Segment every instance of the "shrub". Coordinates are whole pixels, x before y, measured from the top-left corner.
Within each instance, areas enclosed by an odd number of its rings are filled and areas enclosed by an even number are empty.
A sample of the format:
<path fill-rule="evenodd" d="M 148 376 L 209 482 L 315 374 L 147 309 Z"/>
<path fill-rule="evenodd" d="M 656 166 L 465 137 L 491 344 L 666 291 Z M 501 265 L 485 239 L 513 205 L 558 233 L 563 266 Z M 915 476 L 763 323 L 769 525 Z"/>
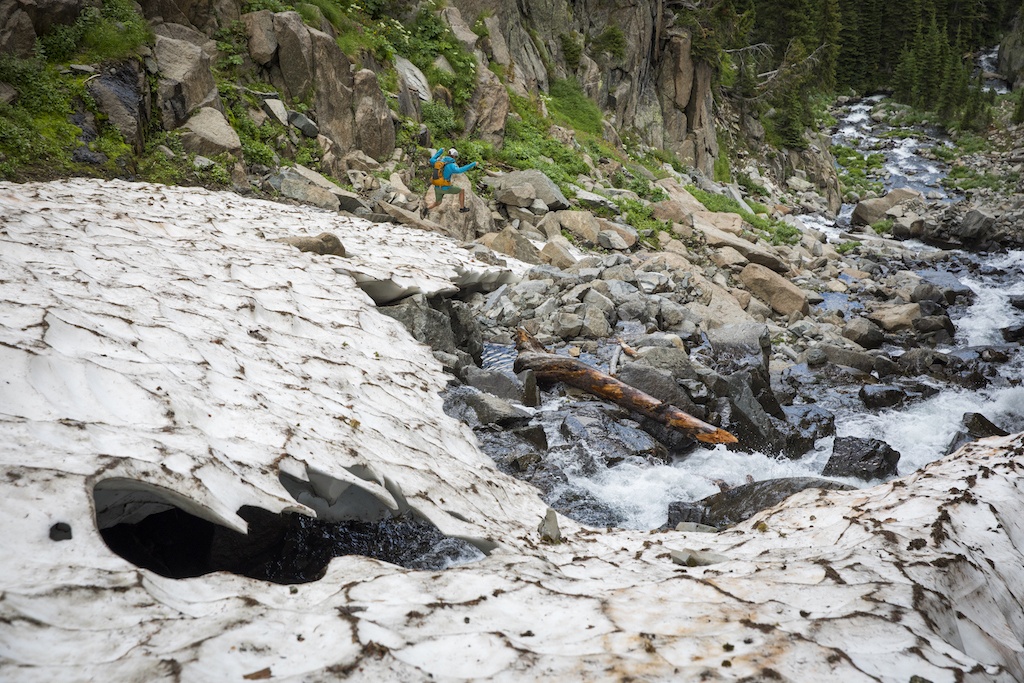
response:
<path fill-rule="evenodd" d="M 135 11 L 134 4 L 127 0 L 104 0 L 101 8 L 89 6 L 84 8 L 73 24 L 56 26 L 38 41 L 39 50 L 50 63 L 66 62 L 80 54 L 85 62 L 99 62 L 127 57 L 134 54 L 150 37 L 149 28 L 141 14 Z"/>
<path fill-rule="evenodd" d="M 581 40 L 577 34 L 573 33 L 563 33 L 559 35 L 563 57 L 567 66 L 570 70 L 574 71 L 579 68 L 583 49 L 583 45 Z"/>
<path fill-rule="evenodd" d="M 422 103 L 422 118 L 434 137 L 441 138 L 451 137 L 454 133 L 462 131 L 462 123 L 457 119 L 454 111 L 443 103 L 435 100 Z"/>
<path fill-rule="evenodd" d="M 614 57 L 621 60 L 625 57 L 626 40 L 623 31 L 617 27 L 609 26 L 598 36 L 592 40 L 591 46 L 594 52 L 608 52 Z"/>
<path fill-rule="evenodd" d="M 837 252 L 841 254 L 845 254 L 861 246 L 861 242 L 857 241 L 845 241 L 836 247 Z"/>
<path fill-rule="evenodd" d="M 801 234 L 799 229 L 787 223 L 744 211 L 734 199 L 725 196 L 707 192 L 693 186 L 687 186 L 687 190 L 710 211 L 736 213 L 759 232 L 765 239 L 773 244 L 793 244 L 799 241 Z"/>
<path fill-rule="evenodd" d="M 879 235 L 890 232 L 894 223 L 893 219 L 887 218 L 888 219 L 883 219 L 871 224 L 871 228 Z"/>

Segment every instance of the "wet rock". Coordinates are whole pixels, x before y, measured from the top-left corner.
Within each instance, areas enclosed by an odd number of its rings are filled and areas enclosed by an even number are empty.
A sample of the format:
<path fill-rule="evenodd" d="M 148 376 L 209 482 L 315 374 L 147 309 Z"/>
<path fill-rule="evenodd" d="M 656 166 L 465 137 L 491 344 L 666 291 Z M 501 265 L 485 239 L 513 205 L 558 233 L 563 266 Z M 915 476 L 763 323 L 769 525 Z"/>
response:
<path fill-rule="evenodd" d="M 886 408 L 902 404 L 906 399 L 906 393 L 901 389 L 895 386 L 889 385 L 863 385 L 858 393 L 860 398 L 866 407 L 874 409 Z"/>
<path fill-rule="evenodd" d="M 870 480 L 896 476 L 900 454 L 885 442 L 880 440 L 856 437 L 836 437 L 833 453 L 821 474 L 827 477 L 853 477 L 865 480 Z"/>
<path fill-rule="evenodd" d="M 964 414 L 962 421 L 962 427 L 953 438 L 945 451 L 947 455 L 954 452 L 963 446 L 978 439 L 996 436 L 1005 436 L 1009 433 L 996 425 L 982 414 L 973 412 Z"/>
<path fill-rule="evenodd" d="M 1024 295 L 1011 295 L 1008 300 L 1009 304 L 1016 309 L 1024 311 Z"/>
<path fill-rule="evenodd" d="M 783 406 L 783 410 L 786 416 L 786 429 L 782 429 L 786 438 L 784 453 L 789 458 L 798 458 L 812 449 L 818 439 L 835 435 L 835 416 L 829 411 L 816 405 L 806 404 L 804 405 Z"/>
<path fill-rule="evenodd" d="M 666 403 L 671 404 L 689 414 L 695 415 L 703 412 L 694 403 L 684 388 L 680 386 L 670 372 L 647 365 L 636 363 L 629 363 L 619 370 L 617 374 L 618 379 Z"/>
<path fill-rule="evenodd" d="M 496 396 L 482 392 L 471 387 L 457 387 L 446 392 L 444 403 L 444 410 L 448 414 L 461 419 L 472 426 L 487 425 L 510 426 L 524 424 L 530 417 L 529 413 Z"/>
<path fill-rule="evenodd" d="M 830 344 L 822 344 L 816 348 L 824 353 L 829 362 L 834 364 L 853 368 L 865 373 L 869 373 L 873 370 L 875 357 L 867 353 Z"/>
<path fill-rule="evenodd" d="M 757 450 L 767 454 L 779 454 L 785 452 L 786 438 L 778 426 L 781 422 L 768 413 L 756 397 L 752 385 L 750 372 L 737 372 L 724 379 L 725 393 L 720 386 L 712 387 L 721 398 L 716 403 L 716 411 L 720 417 L 722 427 L 736 436 L 739 441 L 737 447 L 746 451 Z"/>
<path fill-rule="evenodd" d="M 1024 340 L 1024 324 L 1011 325 L 1000 330 L 1003 340 L 1007 342 L 1014 342 L 1018 343 Z"/>
<path fill-rule="evenodd" d="M 854 487 L 825 479 L 809 477 L 793 477 L 768 480 L 737 486 L 724 492 L 712 495 L 693 503 L 671 503 L 669 507 L 669 527 L 682 522 L 698 523 L 720 528 L 728 527 L 748 519 L 763 510 L 773 507 L 792 495 L 809 488 L 815 488 L 827 490 L 850 490 Z"/>
<path fill-rule="evenodd" d="M 882 346 L 885 340 L 885 336 L 882 330 L 875 324 L 866 318 L 860 317 L 856 317 L 849 321 L 843 329 L 842 335 L 865 349 L 876 349 Z"/>
<path fill-rule="evenodd" d="M 466 384 L 482 391 L 506 400 L 525 404 L 525 388 L 522 381 L 512 375 L 496 370 L 481 369 L 474 366 L 468 366 L 463 370 L 462 377 Z"/>

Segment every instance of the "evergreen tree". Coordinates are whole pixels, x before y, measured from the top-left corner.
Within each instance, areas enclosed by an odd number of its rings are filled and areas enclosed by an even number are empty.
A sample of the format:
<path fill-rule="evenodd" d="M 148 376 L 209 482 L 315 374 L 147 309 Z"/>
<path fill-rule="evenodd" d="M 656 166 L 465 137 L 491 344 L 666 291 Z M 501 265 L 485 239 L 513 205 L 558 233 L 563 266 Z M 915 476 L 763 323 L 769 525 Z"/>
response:
<path fill-rule="evenodd" d="M 1018 101 L 1013 116 L 1013 122 L 1017 124 L 1024 123 L 1024 89 L 1018 92 Z"/>

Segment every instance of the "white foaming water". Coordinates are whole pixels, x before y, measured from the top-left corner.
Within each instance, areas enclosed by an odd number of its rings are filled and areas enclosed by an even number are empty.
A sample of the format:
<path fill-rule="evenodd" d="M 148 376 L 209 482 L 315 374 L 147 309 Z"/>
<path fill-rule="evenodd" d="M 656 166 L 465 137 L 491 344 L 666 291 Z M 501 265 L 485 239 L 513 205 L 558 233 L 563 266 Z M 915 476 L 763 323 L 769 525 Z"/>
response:
<path fill-rule="evenodd" d="M 958 341 L 968 346 L 1002 343 L 1001 329 L 1021 320 L 1022 313 L 1010 305 L 1009 298 L 1014 295 L 1024 295 L 1024 255 L 1024 251 L 1016 250 L 990 258 L 988 262 L 992 267 L 1017 274 L 1018 278 L 1011 284 L 996 285 L 989 276 L 965 277 L 960 280 L 976 292 L 975 301 L 968 311 L 957 323 L 957 335 Z"/>
<path fill-rule="evenodd" d="M 816 450 L 800 461 L 773 458 L 757 452 L 749 453 L 729 451 L 723 445 L 714 448 L 697 450 L 675 464 L 652 466 L 628 461 L 600 472 L 592 478 L 582 478 L 574 481 L 623 517 L 623 527 L 645 529 L 659 527 L 665 523 L 668 506 L 671 502 L 697 500 L 719 492 L 719 481 L 731 486 L 770 479 L 792 477 L 818 477 L 827 459 L 827 454 Z"/>

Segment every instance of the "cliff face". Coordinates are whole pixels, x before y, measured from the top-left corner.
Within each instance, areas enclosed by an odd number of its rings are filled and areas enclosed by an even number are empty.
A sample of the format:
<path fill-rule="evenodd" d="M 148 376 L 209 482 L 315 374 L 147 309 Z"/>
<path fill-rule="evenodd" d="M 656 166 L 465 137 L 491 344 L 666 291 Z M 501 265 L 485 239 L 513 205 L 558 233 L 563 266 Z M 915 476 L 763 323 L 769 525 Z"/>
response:
<path fill-rule="evenodd" d="M 626 5 L 605 0 L 522 0 L 512 3 L 495 0 L 455 0 L 451 3 L 469 25 L 481 18 L 489 29 L 485 49 L 488 57 L 503 66 L 517 91 L 547 90 L 549 73 L 557 78 L 578 77 L 588 95 L 595 99 L 618 130 L 635 130 L 647 144 L 674 152 L 683 162 L 710 174 L 718 148 L 713 122 L 712 67 L 692 59 L 690 31 L 673 26 L 675 17 L 662 0 L 646 0 Z M 565 54 L 565 39 L 577 40 L 583 46 L 578 62 Z"/>
<path fill-rule="evenodd" d="M 1017 16 L 1010 32 L 1000 45 L 998 63 L 999 72 L 1005 76 L 1015 89 L 1024 87 L 1024 9 Z"/>

